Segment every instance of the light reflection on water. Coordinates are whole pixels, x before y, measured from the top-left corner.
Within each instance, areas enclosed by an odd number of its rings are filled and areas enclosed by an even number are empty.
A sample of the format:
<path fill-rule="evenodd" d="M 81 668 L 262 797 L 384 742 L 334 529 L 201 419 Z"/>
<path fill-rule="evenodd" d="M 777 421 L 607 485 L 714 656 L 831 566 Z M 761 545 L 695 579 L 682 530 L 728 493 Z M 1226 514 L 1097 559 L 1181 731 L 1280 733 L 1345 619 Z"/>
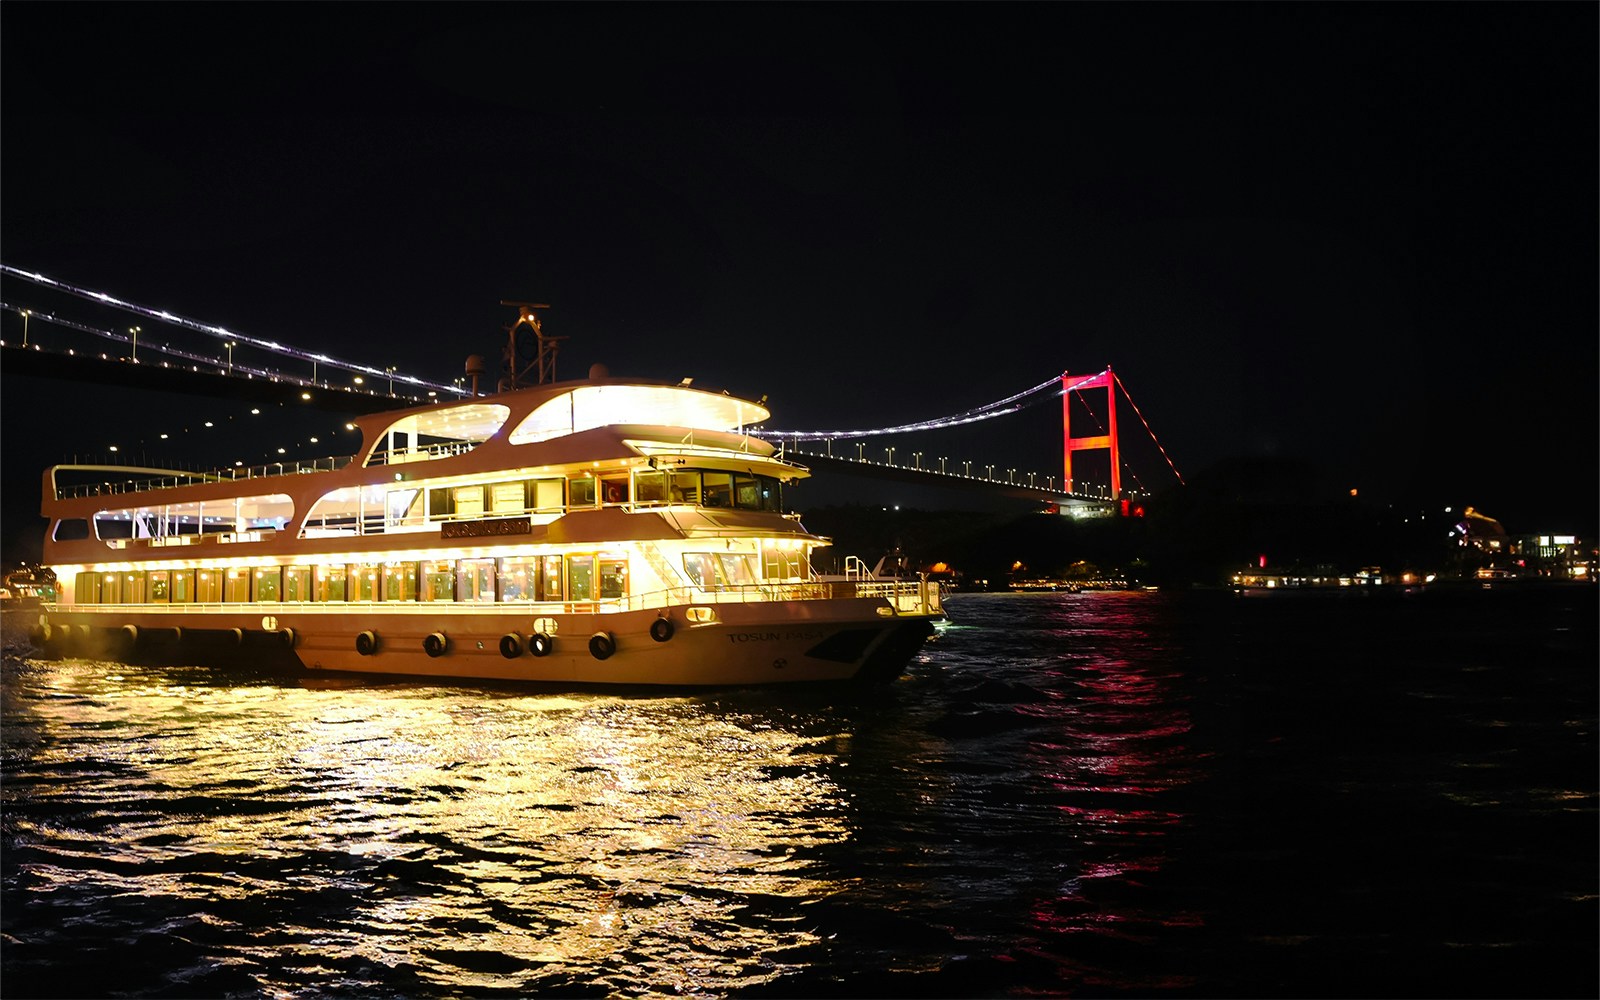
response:
<path fill-rule="evenodd" d="M 893 686 L 659 694 L 465 686 L 5 659 L 3 682 L 3 956 L 7 996 L 518 996 L 546 992 L 604 995 L 1264 995 L 1363 992 L 1375 952 L 1395 959 L 1384 975 L 1397 992 L 1581 994 L 1592 968 L 1595 703 L 1593 614 L 1530 663 L 1526 635 L 1534 612 L 1567 623 L 1563 607 L 1519 609 L 1516 632 L 1496 632 L 1479 607 L 1245 601 L 1138 594 L 953 597 L 955 620 Z M 1507 834 L 1553 852 L 1507 858 Z"/>

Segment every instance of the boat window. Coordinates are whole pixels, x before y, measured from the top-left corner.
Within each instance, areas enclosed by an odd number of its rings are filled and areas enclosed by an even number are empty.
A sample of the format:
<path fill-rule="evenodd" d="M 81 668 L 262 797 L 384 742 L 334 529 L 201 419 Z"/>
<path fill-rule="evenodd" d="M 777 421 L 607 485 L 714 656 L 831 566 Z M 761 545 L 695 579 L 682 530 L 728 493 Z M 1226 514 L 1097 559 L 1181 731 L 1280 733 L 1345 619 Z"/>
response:
<path fill-rule="evenodd" d="M 148 582 L 149 602 L 154 603 L 168 603 L 170 598 L 170 573 L 166 570 L 150 570 L 148 574 Z"/>
<path fill-rule="evenodd" d="M 449 601 L 455 600 L 455 570 L 454 563 L 450 561 L 430 561 L 423 563 L 421 600 L 426 602 Z"/>
<path fill-rule="evenodd" d="M 691 581 L 698 587 L 702 589 L 712 589 L 717 585 L 716 570 L 715 562 L 709 553 L 685 553 L 682 558 L 686 574 Z"/>
<path fill-rule="evenodd" d="M 85 604 L 101 603 L 101 573 L 89 571 L 77 573 L 74 584 L 74 599 L 76 603 Z"/>
<path fill-rule="evenodd" d="M 506 557 L 500 561 L 500 578 L 503 589 L 501 599 L 505 601 L 534 601 L 538 578 L 537 557 Z"/>
<path fill-rule="evenodd" d="M 732 552 L 718 553 L 718 561 L 723 579 L 729 584 L 739 586 L 757 583 L 755 569 L 755 558 L 752 553 Z"/>
<path fill-rule="evenodd" d="M 88 520 L 84 518 L 69 518 L 56 521 L 51 538 L 57 541 L 70 541 L 86 539 L 90 537 Z"/>
<path fill-rule="evenodd" d="M 806 575 L 804 571 L 805 559 L 802 551 L 797 549 L 765 548 L 762 553 L 762 576 L 768 580 L 783 580 L 804 579 Z"/>
<path fill-rule="evenodd" d="M 228 603 L 247 603 L 250 599 L 250 571 L 246 568 L 232 568 L 225 571 L 223 583 L 223 602 Z"/>
<path fill-rule="evenodd" d="M 569 504 L 571 508 L 579 508 L 594 507 L 596 503 L 596 481 L 594 476 L 585 476 L 573 477 L 568 480 L 569 486 Z"/>
<path fill-rule="evenodd" d="M 533 497 L 534 507 L 540 512 L 559 511 L 564 507 L 564 493 L 565 481 L 561 479 L 546 479 L 533 481 L 534 491 Z"/>
<path fill-rule="evenodd" d="M 559 555 L 540 556 L 541 567 L 539 599 L 546 601 L 561 601 L 565 599 L 563 585 L 563 557 Z"/>
<path fill-rule="evenodd" d="M 194 583 L 195 571 L 191 569 L 170 570 L 170 603 L 189 603 L 195 600 L 195 590 Z"/>
<path fill-rule="evenodd" d="M 600 598 L 607 599 L 623 597 L 627 592 L 627 561 L 620 557 L 600 557 L 598 564 L 600 587 Z"/>
<path fill-rule="evenodd" d="M 283 568 L 283 601 L 302 602 L 311 600 L 311 568 L 302 566 L 292 566 Z"/>
<path fill-rule="evenodd" d="M 482 517 L 484 510 L 484 488 L 480 485 L 458 487 L 452 490 L 453 512 L 457 517 L 468 518 Z"/>
<path fill-rule="evenodd" d="M 415 488 L 390 490 L 387 495 L 388 524 L 392 525 L 411 524 L 419 524 L 423 522 L 423 503 L 419 502 L 422 496 L 422 490 Z"/>
<path fill-rule="evenodd" d="M 456 599 L 465 602 L 491 602 L 495 600 L 496 564 L 494 559 L 469 559 L 460 561 L 457 574 Z"/>
<path fill-rule="evenodd" d="M 623 504 L 628 500 L 628 476 L 623 475 L 619 476 L 608 476 L 600 480 L 601 497 L 605 505 Z"/>
<path fill-rule="evenodd" d="M 634 496 L 636 504 L 652 504 L 665 502 L 667 494 L 666 477 L 662 471 L 638 472 L 634 478 Z"/>
<path fill-rule="evenodd" d="M 676 471 L 671 474 L 670 487 L 670 503 L 700 504 L 700 475 L 698 471 Z"/>
<path fill-rule="evenodd" d="M 526 509 L 526 489 L 523 482 L 494 483 L 489 489 L 492 513 L 518 513 Z"/>
<path fill-rule="evenodd" d="M 100 574 L 101 578 L 100 590 L 102 603 L 109 604 L 121 604 L 122 584 L 122 578 L 120 573 L 108 572 Z"/>
<path fill-rule="evenodd" d="M 398 561 L 384 564 L 384 578 L 383 601 L 414 601 L 417 597 L 417 561 Z"/>
<path fill-rule="evenodd" d="M 281 600 L 282 580 L 282 573 L 279 567 L 257 568 L 254 574 L 254 600 L 258 602 L 277 601 Z"/>
<path fill-rule="evenodd" d="M 380 485 L 370 485 L 366 487 L 352 486 L 333 490 L 319 498 L 312 506 L 301 527 L 300 536 L 308 538 L 358 534 L 365 523 L 367 531 L 381 532 L 383 528 L 383 516 L 385 500 L 384 488 Z"/>
<path fill-rule="evenodd" d="M 568 556 L 568 592 L 570 601 L 589 601 L 594 599 L 595 587 L 595 557 L 591 555 L 579 556 Z"/>
<path fill-rule="evenodd" d="M 313 571 L 313 593 L 315 601 L 346 601 L 346 567 L 342 564 L 331 565 L 315 567 Z"/>
<path fill-rule="evenodd" d="M 515 427 L 508 438 L 513 445 L 533 443 L 608 425 L 623 424 L 643 424 L 725 431 L 760 423 L 770 418 L 770 412 L 760 405 L 728 395 L 679 386 L 617 385 L 581 386 L 542 403 Z"/>
<path fill-rule="evenodd" d="M 510 408 L 502 404 L 473 403 L 410 414 L 395 421 L 378 435 L 379 443 L 365 463 L 369 466 L 399 463 L 447 457 L 467 452 L 496 433 L 509 417 Z"/>
<path fill-rule="evenodd" d="M 219 570 L 210 570 L 202 569 L 197 571 L 196 578 L 196 594 L 195 599 L 197 603 L 214 604 L 222 601 L 223 587 L 223 573 Z"/>
<path fill-rule="evenodd" d="M 707 471 L 702 474 L 702 505 L 706 507 L 733 507 L 732 473 Z"/>
<path fill-rule="evenodd" d="M 349 565 L 347 575 L 347 600 L 367 602 L 378 601 L 380 592 L 380 574 L 382 567 L 376 563 L 358 563 Z"/>

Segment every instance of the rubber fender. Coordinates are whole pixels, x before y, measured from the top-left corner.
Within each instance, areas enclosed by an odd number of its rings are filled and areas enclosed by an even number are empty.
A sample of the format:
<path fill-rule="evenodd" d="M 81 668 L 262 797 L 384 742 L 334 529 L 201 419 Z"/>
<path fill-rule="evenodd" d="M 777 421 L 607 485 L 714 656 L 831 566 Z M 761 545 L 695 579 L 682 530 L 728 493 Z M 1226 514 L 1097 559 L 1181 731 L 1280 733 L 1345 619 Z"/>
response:
<path fill-rule="evenodd" d="M 378 648 L 378 638 L 375 632 L 371 630 L 367 630 L 358 634 L 355 640 L 355 647 L 358 653 L 363 656 L 369 656 L 375 654 Z"/>
<path fill-rule="evenodd" d="M 499 638 L 499 649 L 502 656 L 508 659 L 515 659 L 521 656 L 523 652 L 523 641 L 521 636 L 516 633 L 508 633 Z"/>
<path fill-rule="evenodd" d="M 233 636 L 235 646 L 243 645 L 244 637 L 244 629 L 237 627 L 228 630 Z"/>
<path fill-rule="evenodd" d="M 657 642 L 665 642 L 671 639 L 675 630 L 673 623 L 669 618 L 661 617 L 653 621 L 649 629 L 651 637 Z"/>
<path fill-rule="evenodd" d="M 593 634 L 590 638 L 588 644 L 591 655 L 598 660 L 604 660 L 610 657 L 616 651 L 616 645 L 614 637 L 610 632 L 600 631 Z"/>
<path fill-rule="evenodd" d="M 552 652 L 554 640 L 547 634 L 540 632 L 535 632 L 529 639 L 530 652 L 536 657 L 543 657 Z"/>
<path fill-rule="evenodd" d="M 137 643 L 140 634 L 137 625 L 128 624 L 123 626 L 121 630 L 130 645 Z"/>
<path fill-rule="evenodd" d="M 34 626 L 30 631 L 30 641 L 36 646 L 42 646 L 46 644 L 51 640 L 53 633 L 53 627 L 47 623 L 41 623 Z"/>
<path fill-rule="evenodd" d="M 448 651 L 449 645 L 448 639 L 443 632 L 434 632 L 426 636 L 423 641 L 423 650 L 431 657 L 436 658 L 443 655 Z"/>
<path fill-rule="evenodd" d="M 284 627 L 277 632 L 280 642 L 284 647 L 292 649 L 296 645 L 297 637 L 295 631 L 291 628 Z"/>

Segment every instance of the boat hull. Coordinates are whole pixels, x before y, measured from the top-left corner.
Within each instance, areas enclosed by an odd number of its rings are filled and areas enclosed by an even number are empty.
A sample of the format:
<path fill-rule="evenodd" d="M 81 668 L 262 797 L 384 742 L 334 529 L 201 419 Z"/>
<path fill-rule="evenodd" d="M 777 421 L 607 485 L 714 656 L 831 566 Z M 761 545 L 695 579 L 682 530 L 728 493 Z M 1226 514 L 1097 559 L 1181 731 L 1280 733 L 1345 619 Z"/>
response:
<path fill-rule="evenodd" d="M 249 606 L 212 611 L 77 609 L 41 613 L 33 638 L 45 655 L 95 657 L 140 664 L 218 666 L 582 685 L 739 686 L 851 680 L 880 682 L 895 679 L 933 631 L 934 616 L 886 614 L 884 601 L 840 600 L 719 607 L 714 620 L 697 623 L 663 610 L 543 612 L 521 608 L 419 610 L 415 605 Z"/>

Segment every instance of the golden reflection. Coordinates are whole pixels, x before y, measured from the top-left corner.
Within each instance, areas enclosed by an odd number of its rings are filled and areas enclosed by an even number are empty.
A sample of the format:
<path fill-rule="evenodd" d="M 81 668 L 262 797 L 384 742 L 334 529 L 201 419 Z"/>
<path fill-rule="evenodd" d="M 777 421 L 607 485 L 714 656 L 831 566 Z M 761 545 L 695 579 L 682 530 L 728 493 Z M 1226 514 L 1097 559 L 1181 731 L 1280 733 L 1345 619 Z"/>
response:
<path fill-rule="evenodd" d="M 787 971 L 769 956 L 816 943 L 796 908 L 842 887 L 820 872 L 809 849 L 847 840 L 847 796 L 833 780 L 837 745 L 765 714 L 724 714 L 694 699 L 534 694 L 407 685 L 333 688 L 223 681 L 205 672 L 69 661 L 32 664 L 26 691 L 8 690 L 5 724 L 37 729 L 29 772 L 58 777 L 29 788 L 31 799 L 100 797 L 95 857 L 117 859 L 122 891 L 200 905 L 310 893 L 320 908 L 335 900 L 340 913 L 308 915 L 306 940 L 262 944 L 258 957 L 299 953 L 308 966 L 334 949 L 387 965 L 410 965 L 427 980 L 461 989 L 515 989 L 553 971 L 624 985 L 630 977 L 668 991 L 719 992 L 752 986 Z M 773 910 L 770 919 L 748 920 L 751 908 Z M 84 768 L 110 773 L 86 783 Z"/>

